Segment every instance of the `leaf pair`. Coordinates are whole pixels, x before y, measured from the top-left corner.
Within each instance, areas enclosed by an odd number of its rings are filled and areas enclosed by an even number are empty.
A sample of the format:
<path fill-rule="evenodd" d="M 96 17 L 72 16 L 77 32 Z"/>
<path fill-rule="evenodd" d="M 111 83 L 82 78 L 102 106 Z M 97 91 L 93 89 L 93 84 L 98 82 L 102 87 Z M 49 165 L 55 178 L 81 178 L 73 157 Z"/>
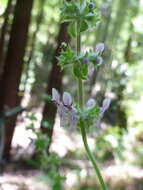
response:
<path fill-rule="evenodd" d="M 58 66 L 59 64 L 62 70 L 66 67 L 73 63 L 74 61 L 74 55 L 75 55 L 74 51 L 70 50 L 72 49 L 68 47 L 67 50 L 61 52 L 61 54 L 58 58 L 57 56 L 58 62 Z"/>
<path fill-rule="evenodd" d="M 76 62 L 75 64 L 74 62 L 73 71 L 76 77 L 80 79 L 85 80 L 87 79 L 88 69 L 88 65 L 86 64 L 84 64 L 80 62 Z"/>
<path fill-rule="evenodd" d="M 99 16 L 98 15 L 97 10 L 94 4 L 92 2 L 92 8 L 91 6 L 91 2 L 88 2 L 85 0 L 81 3 L 78 1 L 70 0 L 72 1 L 68 2 L 65 0 L 62 8 L 61 9 L 61 22 L 71 22 L 69 25 L 68 29 L 69 33 L 72 37 L 75 37 L 76 35 L 76 25 L 78 22 L 79 31 L 82 32 L 83 32 L 94 26 L 96 26 L 96 24 L 99 20 Z"/>
<path fill-rule="evenodd" d="M 71 22 L 68 27 L 68 33 L 69 33 L 71 37 L 76 37 L 77 33 L 76 28 L 76 24 L 78 23 L 72 22 Z M 84 31 L 88 30 L 88 25 L 86 21 L 81 21 L 79 28 L 80 26 L 80 32 L 84 32 Z"/>

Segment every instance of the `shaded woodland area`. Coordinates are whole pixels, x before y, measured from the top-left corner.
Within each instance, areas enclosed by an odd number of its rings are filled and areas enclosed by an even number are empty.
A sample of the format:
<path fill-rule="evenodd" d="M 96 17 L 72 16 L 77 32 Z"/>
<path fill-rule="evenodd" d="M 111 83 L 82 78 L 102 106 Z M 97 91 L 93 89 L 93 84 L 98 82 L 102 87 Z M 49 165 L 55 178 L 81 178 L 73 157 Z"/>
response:
<path fill-rule="evenodd" d="M 54 0 L 50 1 L 46 0 L 1 0 L 0 3 L 0 112 L 0 189 L 7 190 L 3 183 L 17 184 L 17 188 L 11 186 L 11 190 L 17 189 L 22 190 L 62 190 L 66 189 L 73 190 L 91 190 L 99 188 L 92 172 L 92 168 L 85 155 L 81 142 L 78 130 L 71 132 L 66 128 L 61 128 L 59 122 L 59 118 L 57 114 L 57 109 L 51 100 L 52 88 L 56 88 L 61 93 L 65 91 L 71 92 L 76 100 L 77 99 L 76 82 L 72 71 L 68 68 L 62 72 L 57 58 L 61 54 L 63 43 L 70 44 L 73 49 L 76 43 L 68 33 L 68 27 L 69 23 L 61 23 L 60 16 L 60 8 L 62 1 Z M 88 132 L 88 137 L 91 142 L 91 148 L 103 170 L 103 174 L 111 190 L 143 190 L 143 121 L 142 117 L 143 97 L 142 95 L 143 87 L 142 83 L 143 79 L 143 23 L 142 19 L 143 15 L 143 0 L 99 0 L 95 2 L 100 16 L 100 20 L 94 28 L 82 34 L 82 52 L 91 48 L 95 49 L 96 45 L 101 42 L 105 44 L 105 50 L 103 54 L 103 65 L 95 71 L 91 78 L 85 84 L 85 100 L 89 96 L 95 98 L 99 105 L 105 97 L 111 98 L 111 104 L 102 121 L 100 130 L 95 128 Z M 31 185 L 27 182 L 28 176 L 34 176 L 31 180 Z M 31 186 L 37 182 L 37 186 Z M 38 186 L 41 182 L 43 186 Z M 19 177 L 23 174 L 23 178 Z"/>

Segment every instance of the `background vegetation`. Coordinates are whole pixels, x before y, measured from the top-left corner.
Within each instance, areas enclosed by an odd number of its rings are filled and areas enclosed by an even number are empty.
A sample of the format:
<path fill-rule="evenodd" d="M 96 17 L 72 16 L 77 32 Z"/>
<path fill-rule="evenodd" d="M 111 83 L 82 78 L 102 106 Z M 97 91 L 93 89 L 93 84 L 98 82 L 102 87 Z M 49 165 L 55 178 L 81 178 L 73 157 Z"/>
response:
<path fill-rule="evenodd" d="M 56 115 L 56 108 L 49 100 L 53 86 L 61 92 L 65 90 L 71 92 L 77 99 L 76 87 L 71 70 L 61 71 L 56 57 L 60 54 L 62 42 L 70 43 L 73 48 L 76 42 L 71 40 L 67 32 L 68 23 L 60 24 L 60 6 L 62 1 L 54 0 L 50 1 L 42 0 L 1 0 L 0 5 L 0 116 L 0 160 L 2 176 L 0 182 L 0 186 L 5 190 L 5 183 L 11 184 L 11 189 L 14 188 L 11 182 L 11 178 L 14 177 L 14 182 L 19 190 L 26 189 L 43 189 L 61 190 L 66 189 L 73 190 L 90 190 L 95 189 L 96 183 L 92 169 L 86 158 L 78 131 L 69 132 L 66 128 L 64 129 L 59 127 L 59 119 Z M 143 97 L 142 95 L 143 87 L 142 83 L 143 79 L 143 57 L 142 53 L 143 49 L 143 0 L 97 0 L 96 5 L 101 17 L 101 22 L 98 23 L 96 29 L 90 30 L 82 36 L 82 51 L 96 46 L 99 41 L 105 43 L 104 60 L 104 64 L 100 69 L 96 70 L 93 76 L 86 85 L 85 97 L 89 95 L 95 98 L 99 104 L 106 97 L 110 97 L 112 101 L 110 108 L 104 117 L 100 130 L 96 128 L 88 134 L 91 147 L 103 169 L 103 174 L 111 189 L 122 190 L 139 190 L 143 189 L 143 159 L 143 121 L 142 117 Z M 32 180 L 38 179 L 38 184 L 42 183 L 43 187 L 32 187 L 26 182 L 27 176 L 33 176 Z M 25 182 L 19 183 L 19 174 L 12 171 L 20 171 L 24 178 Z M 5 176 L 9 171 L 8 166 L 10 166 L 11 177 L 9 181 L 5 182 Z M 26 167 L 26 175 L 22 174 Z M 31 174 L 32 171 L 36 172 Z"/>

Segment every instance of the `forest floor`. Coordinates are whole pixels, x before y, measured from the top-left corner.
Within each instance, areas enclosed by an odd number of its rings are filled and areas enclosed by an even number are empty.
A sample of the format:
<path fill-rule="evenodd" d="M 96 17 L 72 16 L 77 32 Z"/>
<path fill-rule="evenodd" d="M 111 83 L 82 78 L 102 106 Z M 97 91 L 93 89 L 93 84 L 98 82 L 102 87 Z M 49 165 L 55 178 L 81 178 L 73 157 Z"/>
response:
<path fill-rule="evenodd" d="M 32 152 L 33 148 L 30 144 L 30 138 L 36 137 L 31 132 L 26 130 L 25 126 L 28 124 L 22 121 L 17 125 L 14 136 L 13 143 L 12 155 L 14 159 L 11 163 L 5 165 L 5 170 L 0 176 L 0 190 L 50 190 L 50 183 L 47 183 L 44 178 L 44 174 L 40 171 L 30 167 L 24 162 L 22 160 L 28 157 Z M 143 169 L 139 167 L 121 163 L 116 165 L 113 161 L 107 161 L 102 167 L 102 172 L 106 180 L 110 186 L 110 190 L 143 190 Z M 82 160 L 72 160 L 72 157 L 70 161 L 78 165 L 83 169 L 81 172 L 81 178 L 79 182 L 79 176 L 75 175 L 75 170 L 73 171 L 68 168 L 66 174 L 65 189 L 72 190 L 95 190 L 96 183 L 95 180 L 95 176 L 91 167 L 88 161 L 84 159 Z M 56 126 L 60 126 L 57 124 L 55 127 L 52 146 L 50 151 L 55 151 L 63 159 L 68 153 L 68 151 L 75 152 L 83 147 L 82 142 L 78 135 L 73 137 L 71 134 L 69 135 L 66 130 Z M 94 146 L 93 140 L 89 138 L 90 147 Z M 86 168 L 91 169 L 85 174 Z M 82 185 L 79 187 L 79 183 L 83 184 L 84 186 L 82 189 Z M 70 158 L 69 154 L 67 158 Z"/>
<path fill-rule="evenodd" d="M 32 169 L 24 169 L 20 168 L 15 170 L 15 164 L 10 163 L 6 168 L 4 173 L 0 175 L 0 190 L 48 190 L 48 188 L 45 184 L 40 181 L 40 176 L 41 178 L 42 174 L 40 171 Z"/>
<path fill-rule="evenodd" d="M 24 162 L 14 162 L 7 165 L 6 165 L 4 173 L 0 175 L 0 190 L 49 190 L 51 189 L 47 186 L 50 186 L 50 184 L 44 182 L 44 174 L 38 170 L 37 170 L 27 167 Z M 132 167 L 125 165 L 120 166 L 110 165 L 110 167 L 108 162 L 107 166 L 104 166 L 103 170 L 104 176 L 106 180 L 110 186 L 110 190 L 143 190 L 143 170 L 140 169 L 136 167 Z M 74 189 L 82 189 L 81 187 L 76 188 L 79 183 L 77 178 L 74 178 L 74 184 L 73 181 L 73 176 L 72 175 L 68 176 L 67 175 L 66 188 L 64 189 L 73 189 L 70 185 L 74 186 Z M 80 185 L 88 186 L 87 190 L 91 188 L 88 187 L 95 187 L 96 184 L 93 175 L 90 174 L 91 177 L 85 180 L 85 179 L 81 181 L 83 183 Z"/>

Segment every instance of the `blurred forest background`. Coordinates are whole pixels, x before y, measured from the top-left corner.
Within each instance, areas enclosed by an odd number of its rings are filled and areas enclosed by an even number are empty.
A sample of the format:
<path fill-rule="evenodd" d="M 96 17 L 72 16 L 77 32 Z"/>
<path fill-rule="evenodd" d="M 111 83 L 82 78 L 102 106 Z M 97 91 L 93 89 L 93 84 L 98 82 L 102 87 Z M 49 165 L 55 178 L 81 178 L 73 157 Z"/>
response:
<path fill-rule="evenodd" d="M 75 81 L 72 72 L 68 69 L 61 73 L 56 57 L 60 54 L 62 42 L 70 43 L 73 48 L 75 44 L 75 40 L 71 40 L 67 32 L 68 23 L 60 24 L 60 5 L 62 1 L 54 0 L 0 0 L 0 144 L 0 168 L 1 172 L 0 181 L 0 189 L 5 190 L 62 190 L 66 189 L 71 190 L 94 190 L 98 188 L 92 168 L 86 156 L 81 140 L 80 135 L 78 131 L 69 132 L 67 128 L 59 128 L 59 119 L 56 115 L 56 108 L 49 100 L 49 96 L 53 87 L 57 89 L 61 92 L 65 90 L 71 92 L 77 99 Z M 89 131 L 88 137 L 90 145 L 102 169 L 103 175 L 111 190 L 143 190 L 143 84 L 143 0 L 97 0 L 96 4 L 101 15 L 101 22 L 98 23 L 96 29 L 84 33 L 82 37 L 82 50 L 93 48 L 100 42 L 105 43 L 105 50 L 103 55 L 104 63 L 86 83 L 85 94 L 86 97 L 92 96 L 100 104 L 105 97 L 110 97 L 112 101 L 110 108 L 106 113 L 102 122 L 100 130 L 96 129 Z"/>

